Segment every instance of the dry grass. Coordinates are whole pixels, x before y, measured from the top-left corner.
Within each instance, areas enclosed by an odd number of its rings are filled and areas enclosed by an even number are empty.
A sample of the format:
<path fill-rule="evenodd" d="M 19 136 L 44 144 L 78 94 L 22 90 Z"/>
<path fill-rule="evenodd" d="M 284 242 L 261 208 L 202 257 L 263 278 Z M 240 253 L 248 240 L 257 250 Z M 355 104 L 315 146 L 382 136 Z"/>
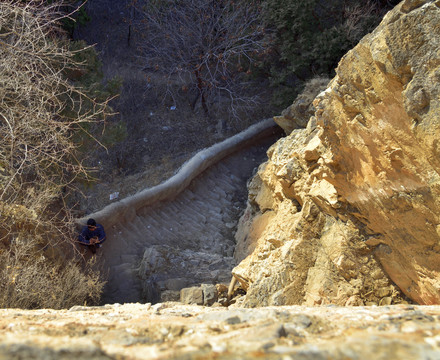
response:
<path fill-rule="evenodd" d="M 104 284 L 101 280 L 98 273 L 92 270 L 93 263 L 89 263 L 85 267 L 71 260 L 61 263 L 59 259 L 53 260 L 46 256 L 44 250 L 39 250 L 32 241 L 24 241 L 15 241 L 8 250 L 1 250 L 0 255 L 0 308 L 24 308 L 28 309 L 43 308 L 62 309 L 76 305 L 93 304 L 98 303 Z"/>

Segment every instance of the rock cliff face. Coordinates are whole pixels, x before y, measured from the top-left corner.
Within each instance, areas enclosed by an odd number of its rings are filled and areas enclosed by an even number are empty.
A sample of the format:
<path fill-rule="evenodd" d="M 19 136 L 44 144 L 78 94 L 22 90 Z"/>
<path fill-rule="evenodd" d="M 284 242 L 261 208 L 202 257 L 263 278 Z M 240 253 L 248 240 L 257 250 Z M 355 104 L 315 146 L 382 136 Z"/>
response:
<path fill-rule="evenodd" d="M 237 236 L 238 244 L 235 257 L 242 262 L 233 270 L 233 274 L 248 292 L 242 301 L 243 306 L 332 303 L 340 305 L 385 304 L 412 301 L 421 304 L 440 304 L 440 146 L 440 1 L 405 0 L 389 12 L 377 29 L 366 37 L 340 61 L 336 76 L 314 101 L 315 112 L 305 129 L 297 129 L 269 149 L 269 161 L 262 165 L 249 186 L 249 205 L 241 220 Z"/>

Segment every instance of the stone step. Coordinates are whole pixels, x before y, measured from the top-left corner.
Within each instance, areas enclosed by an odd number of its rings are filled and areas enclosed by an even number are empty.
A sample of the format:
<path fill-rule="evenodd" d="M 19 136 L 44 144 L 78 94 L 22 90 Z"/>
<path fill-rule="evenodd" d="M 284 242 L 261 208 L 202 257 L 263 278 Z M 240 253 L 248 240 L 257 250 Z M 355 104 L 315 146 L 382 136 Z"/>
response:
<path fill-rule="evenodd" d="M 243 158 L 250 159 L 252 152 L 243 148 L 241 152 L 222 160 L 195 178 L 187 188 L 172 199 L 154 204 L 137 210 L 137 216 L 128 224 L 118 224 L 117 229 L 108 231 L 110 235 L 108 256 L 104 259 L 109 271 L 109 280 L 104 293 L 104 300 L 108 299 L 119 302 L 136 301 L 142 301 L 140 298 L 133 300 L 135 296 L 141 297 L 141 290 L 142 286 L 137 273 L 134 269 L 142 258 L 146 249 L 155 245 L 166 245 L 173 249 L 190 250 L 196 253 L 203 251 L 217 258 L 221 259 L 232 255 L 234 243 L 233 238 L 233 231 L 227 223 L 238 221 L 239 212 L 236 208 L 238 203 L 244 208 L 247 196 L 246 183 L 252 174 L 256 162 L 248 160 L 243 164 Z M 212 271 L 213 281 L 228 281 L 230 277 L 230 272 L 233 266 L 231 261 L 225 261 L 221 268 Z M 193 271 L 191 276 L 207 281 L 205 273 L 199 273 Z M 179 277 L 189 276 L 182 273 Z M 113 238 L 116 234 L 117 243 Z M 156 274 L 160 277 L 166 275 Z"/>

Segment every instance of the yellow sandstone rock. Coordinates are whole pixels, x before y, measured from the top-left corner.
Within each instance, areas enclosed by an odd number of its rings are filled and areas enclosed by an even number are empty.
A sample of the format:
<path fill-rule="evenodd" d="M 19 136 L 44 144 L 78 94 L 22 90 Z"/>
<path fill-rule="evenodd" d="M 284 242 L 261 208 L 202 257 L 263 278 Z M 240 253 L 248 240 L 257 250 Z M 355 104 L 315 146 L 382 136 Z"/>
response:
<path fill-rule="evenodd" d="M 247 291 L 244 306 L 296 304 L 383 305 L 412 301 L 421 304 L 440 304 L 440 298 L 440 144 L 440 6 L 438 1 L 404 1 L 387 15 L 376 30 L 362 39 L 360 43 L 343 57 L 337 69 L 337 75 L 313 102 L 315 112 L 305 129 L 297 129 L 271 147 L 268 162 L 261 166 L 254 181 L 245 225 L 238 234 L 237 260 L 243 260 L 232 272 Z"/>

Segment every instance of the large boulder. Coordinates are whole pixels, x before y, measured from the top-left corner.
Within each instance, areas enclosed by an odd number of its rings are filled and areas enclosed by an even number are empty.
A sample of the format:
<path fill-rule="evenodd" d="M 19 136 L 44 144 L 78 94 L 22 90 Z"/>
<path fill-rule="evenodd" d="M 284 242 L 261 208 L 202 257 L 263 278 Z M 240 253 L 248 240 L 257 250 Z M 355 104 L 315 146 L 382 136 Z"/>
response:
<path fill-rule="evenodd" d="M 327 87 L 330 79 L 318 76 L 306 82 L 304 90 L 297 97 L 294 101 L 293 104 L 283 111 L 280 116 L 275 116 L 274 121 L 284 130 L 287 135 L 297 128 L 306 128 L 309 119 L 314 113 L 316 109 L 314 108 L 313 101 L 318 94 Z"/>
<path fill-rule="evenodd" d="M 206 300 L 204 304 L 202 294 L 202 304 L 211 305 L 214 301 L 208 300 L 212 297 L 206 287 L 211 283 L 227 283 L 230 279 L 230 270 L 235 263 L 233 258 L 201 251 L 196 251 L 163 245 L 155 245 L 146 249 L 138 269 L 138 275 L 141 280 L 142 290 L 142 300 L 148 302 L 156 303 L 161 301 L 176 300 L 176 292 L 181 295 L 181 290 L 185 288 L 198 287 L 204 283 L 205 298 Z"/>
<path fill-rule="evenodd" d="M 232 273 L 247 290 L 244 306 L 333 303 L 343 305 L 386 304 L 413 301 L 420 304 L 440 304 L 440 296 L 440 25 L 440 1 L 412 1 L 406 0 L 388 13 L 375 31 L 363 38 L 357 46 L 343 57 L 337 69 L 337 75 L 314 101 L 315 113 L 310 119 L 306 129 L 296 130 L 276 143 L 268 152 L 269 161 L 262 165 L 250 185 L 249 205 L 238 226 L 236 260 L 242 260 Z"/>

